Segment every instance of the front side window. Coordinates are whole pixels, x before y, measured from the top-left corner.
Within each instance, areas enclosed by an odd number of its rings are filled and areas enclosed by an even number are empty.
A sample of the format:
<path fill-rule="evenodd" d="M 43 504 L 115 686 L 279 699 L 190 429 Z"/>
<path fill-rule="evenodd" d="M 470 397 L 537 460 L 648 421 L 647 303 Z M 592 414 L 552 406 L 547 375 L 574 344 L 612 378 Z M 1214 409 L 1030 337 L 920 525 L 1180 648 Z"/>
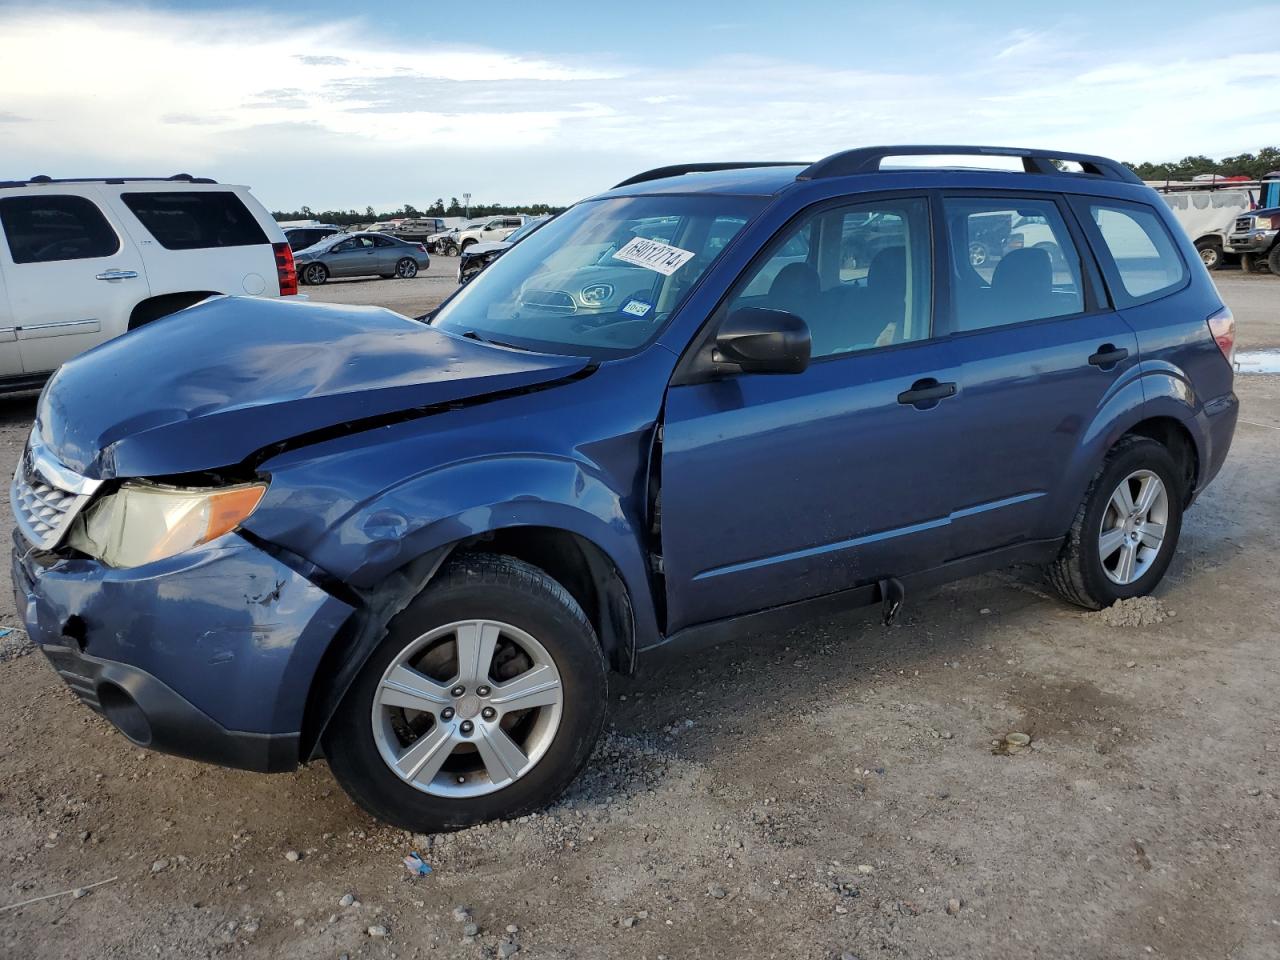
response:
<path fill-rule="evenodd" d="M 21 264 L 107 257 L 116 254 L 120 247 L 118 237 L 98 207 L 88 198 L 70 195 L 10 197 L 0 200 L 0 220 L 14 264 Z"/>
<path fill-rule="evenodd" d="M 812 340 L 811 356 L 815 359 L 928 338 L 931 334 L 931 288 L 930 223 L 927 202 L 919 197 L 871 202 L 823 210 L 800 219 L 776 238 L 762 261 L 746 274 L 724 308 L 726 314 L 743 307 L 761 307 L 791 312 L 807 322 Z"/>
<path fill-rule="evenodd" d="M 955 331 L 962 332 L 1084 312 L 1081 260 L 1057 204 L 1050 200 L 1000 198 L 946 197 L 943 204 L 952 255 Z"/>
<path fill-rule="evenodd" d="M 122 201 L 159 243 L 168 250 L 188 250 L 265 244 L 269 241 L 259 224 L 237 195 L 231 191 L 169 191 L 165 192 L 130 192 L 121 194 Z"/>
<path fill-rule="evenodd" d="M 585 355 L 603 359 L 630 353 L 654 339 L 728 241 L 767 201 L 758 197 L 653 195 L 582 202 L 528 235 L 464 287 L 437 312 L 430 322 L 450 332 L 534 350 Z"/>
<path fill-rule="evenodd" d="M 1089 213 L 1114 264 L 1116 274 L 1131 302 L 1140 302 L 1158 298 L 1180 286 L 1186 277 L 1186 268 L 1164 224 L 1155 211 L 1143 205 L 1113 202 L 1090 202 Z"/>

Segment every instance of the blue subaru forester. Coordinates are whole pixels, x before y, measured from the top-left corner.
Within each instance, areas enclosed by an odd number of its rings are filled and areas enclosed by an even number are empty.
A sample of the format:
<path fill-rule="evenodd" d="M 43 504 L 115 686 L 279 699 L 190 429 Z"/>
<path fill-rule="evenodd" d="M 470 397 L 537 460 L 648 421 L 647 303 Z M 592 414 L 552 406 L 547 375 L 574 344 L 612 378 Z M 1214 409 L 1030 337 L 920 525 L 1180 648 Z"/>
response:
<path fill-rule="evenodd" d="M 135 743 L 211 762 L 274 772 L 323 756 L 347 792 L 373 815 L 407 828 L 433 831 L 526 812 L 552 799 L 585 763 L 605 721 L 607 672 L 632 672 L 647 652 L 693 639 L 715 641 L 833 609 L 880 603 L 888 619 L 915 589 L 1015 562 L 1041 562 L 1065 599 L 1091 609 L 1152 591 L 1170 564 L 1184 510 L 1219 471 L 1234 433 L 1233 320 L 1168 208 L 1125 167 L 1101 157 L 1008 148 L 912 147 L 853 149 L 812 164 L 701 163 L 649 171 L 568 209 L 419 321 L 380 310 L 222 297 L 161 320 L 70 361 L 47 385 L 11 494 L 17 521 L 13 584 L 30 633 L 75 693 Z M 937 167 L 944 154 L 1022 169 Z"/>

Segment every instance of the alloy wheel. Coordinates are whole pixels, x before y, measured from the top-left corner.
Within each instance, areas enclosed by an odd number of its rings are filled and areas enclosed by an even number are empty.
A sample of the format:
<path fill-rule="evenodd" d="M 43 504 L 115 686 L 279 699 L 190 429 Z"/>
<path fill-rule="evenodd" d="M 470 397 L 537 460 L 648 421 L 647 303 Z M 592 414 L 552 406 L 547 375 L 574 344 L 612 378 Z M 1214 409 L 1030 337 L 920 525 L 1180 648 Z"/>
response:
<path fill-rule="evenodd" d="M 1134 583 L 1144 575 L 1158 556 L 1164 543 L 1169 516 L 1169 495 L 1164 483 L 1153 471 L 1142 469 L 1129 474 L 1112 493 L 1102 519 L 1098 540 L 1098 554 L 1105 574 L 1113 583 L 1124 586 Z"/>
<path fill-rule="evenodd" d="M 498 621 L 469 619 L 432 629 L 406 646 L 389 665 L 380 680 L 372 705 L 372 727 L 375 744 L 384 762 L 400 779 L 416 789 L 437 796 L 463 799 L 495 792 L 521 778 L 536 766 L 553 742 L 561 720 L 565 693 L 559 670 L 545 647 L 526 631 Z"/>
<path fill-rule="evenodd" d="M 402 279 L 412 279 L 417 275 L 418 269 L 416 262 L 407 258 L 399 262 L 396 269 L 396 275 Z"/>

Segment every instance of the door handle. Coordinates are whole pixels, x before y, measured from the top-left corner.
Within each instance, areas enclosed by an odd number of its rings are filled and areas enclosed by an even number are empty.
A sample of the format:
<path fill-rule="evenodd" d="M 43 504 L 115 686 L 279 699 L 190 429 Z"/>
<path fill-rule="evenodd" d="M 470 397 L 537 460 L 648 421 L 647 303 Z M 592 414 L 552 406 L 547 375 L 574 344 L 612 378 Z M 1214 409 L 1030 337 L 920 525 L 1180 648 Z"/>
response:
<path fill-rule="evenodd" d="M 1128 357 L 1129 351 L 1124 348 L 1116 348 L 1112 343 L 1107 343 L 1098 347 L 1097 351 L 1088 358 L 1088 363 L 1105 370 L 1114 366 Z"/>
<path fill-rule="evenodd" d="M 910 389 L 897 395 L 898 404 L 912 405 L 921 410 L 930 409 L 942 400 L 955 395 L 957 391 L 957 386 L 955 382 L 940 382 L 934 378 L 923 378 L 913 383 Z"/>
<path fill-rule="evenodd" d="M 96 275 L 96 279 L 101 280 L 110 281 L 128 279 L 133 279 L 138 277 L 137 271 L 112 269 L 103 272 Z"/>

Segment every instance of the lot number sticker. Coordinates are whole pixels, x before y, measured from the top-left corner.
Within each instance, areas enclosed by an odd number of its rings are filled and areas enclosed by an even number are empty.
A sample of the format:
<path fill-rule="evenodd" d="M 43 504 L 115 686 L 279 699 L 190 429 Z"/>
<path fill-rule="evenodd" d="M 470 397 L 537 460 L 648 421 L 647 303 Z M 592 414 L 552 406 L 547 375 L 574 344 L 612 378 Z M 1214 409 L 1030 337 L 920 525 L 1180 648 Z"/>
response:
<path fill-rule="evenodd" d="M 622 308 L 622 312 L 638 317 L 645 317 L 653 306 L 651 304 L 640 300 L 632 299 Z"/>
<path fill-rule="evenodd" d="M 669 245 L 660 241 L 635 237 L 613 254 L 613 258 L 658 272 L 668 277 L 695 256 L 693 252 Z"/>

